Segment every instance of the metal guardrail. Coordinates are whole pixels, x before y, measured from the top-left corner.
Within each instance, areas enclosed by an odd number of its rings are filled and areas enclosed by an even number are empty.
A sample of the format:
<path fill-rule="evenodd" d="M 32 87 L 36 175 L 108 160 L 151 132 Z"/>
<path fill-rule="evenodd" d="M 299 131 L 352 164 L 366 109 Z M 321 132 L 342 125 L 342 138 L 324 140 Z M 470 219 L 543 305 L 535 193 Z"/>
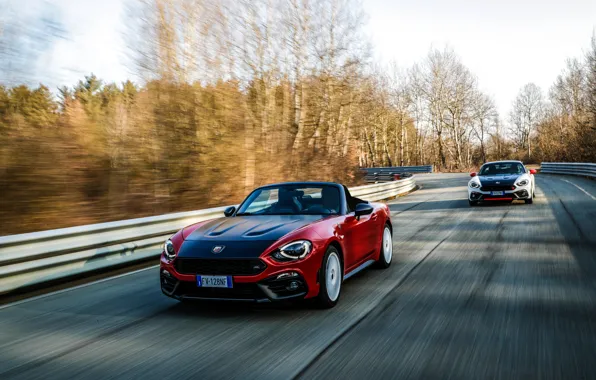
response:
<path fill-rule="evenodd" d="M 202 221 L 222 217 L 226 207 L 221 207 L 106 223 L 0 237 L 0 295 L 22 289 L 68 278 L 84 275 L 91 272 L 129 265 L 160 256 L 162 243 L 174 233 L 185 226 Z M 400 181 L 355 187 L 350 189 L 351 195 L 370 201 L 375 201 L 391 198 L 415 189 L 416 183 L 412 177 Z"/>
<path fill-rule="evenodd" d="M 425 165 L 423 166 L 413 166 L 391 167 L 384 167 L 364 168 L 360 169 L 365 173 L 365 180 L 368 182 L 381 182 L 394 181 L 396 176 L 399 177 L 399 175 L 406 173 L 433 173 L 433 165 Z"/>
<path fill-rule="evenodd" d="M 383 167 L 361 168 L 368 172 L 386 172 L 401 173 L 405 172 L 414 173 L 433 173 L 433 165 L 423 165 L 421 166 L 412 166 L 390 167 Z"/>
<path fill-rule="evenodd" d="M 572 175 L 583 176 L 587 177 L 596 178 L 596 163 L 553 163 L 543 162 L 541 164 L 540 173 L 549 174 L 555 174 Z"/>

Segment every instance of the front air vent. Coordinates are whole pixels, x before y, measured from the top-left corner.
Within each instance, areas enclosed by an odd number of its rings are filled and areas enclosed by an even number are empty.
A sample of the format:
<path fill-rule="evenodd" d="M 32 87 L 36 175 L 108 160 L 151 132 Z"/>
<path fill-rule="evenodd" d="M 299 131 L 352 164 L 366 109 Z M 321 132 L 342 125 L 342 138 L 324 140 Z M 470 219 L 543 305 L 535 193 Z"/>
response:
<path fill-rule="evenodd" d="M 177 258 L 175 262 L 175 267 L 178 272 L 182 274 L 218 275 L 255 275 L 264 271 L 266 267 L 265 263 L 259 259 L 210 259 L 188 258 Z"/>
<path fill-rule="evenodd" d="M 482 191 L 507 191 L 514 190 L 515 188 L 515 186 L 509 185 L 485 185 L 487 186 L 483 186 L 479 189 Z"/>

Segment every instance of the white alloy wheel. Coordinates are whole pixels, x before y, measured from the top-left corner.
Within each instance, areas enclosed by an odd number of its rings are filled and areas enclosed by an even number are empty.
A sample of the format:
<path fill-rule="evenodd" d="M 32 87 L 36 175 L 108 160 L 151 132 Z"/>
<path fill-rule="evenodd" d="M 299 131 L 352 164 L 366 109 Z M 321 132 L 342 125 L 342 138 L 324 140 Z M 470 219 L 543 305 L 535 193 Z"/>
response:
<path fill-rule="evenodd" d="M 341 288 L 342 277 L 341 270 L 341 266 L 339 258 L 336 252 L 331 252 L 328 257 L 325 271 L 326 287 L 328 297 L 332 302 L 336 301 L 339 296 Z"/>
<path fill-rule="evenodd" d="M 385 226 L 383 234 L 383 252 L 385 260 L 386 263 L 390 263 L 392 259 L 392 247 L 393 249 L 392 237 L 391 232 L 388 226 Z"/>

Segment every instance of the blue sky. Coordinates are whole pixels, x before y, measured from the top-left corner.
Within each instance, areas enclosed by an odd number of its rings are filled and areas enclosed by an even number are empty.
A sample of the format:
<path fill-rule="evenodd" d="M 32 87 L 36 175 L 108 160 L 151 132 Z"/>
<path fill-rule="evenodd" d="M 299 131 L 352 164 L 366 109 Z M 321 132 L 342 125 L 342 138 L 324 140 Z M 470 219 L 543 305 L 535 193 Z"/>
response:
<path fill-rule="evenodd" d="M 432 45 L 441 48 L 447 44 L 458 53 L 462 60 L 478 77 L 481 88 L 495 97 L 501 115 L 505 116 L 518 90 L 527 82 L 535 82 L 546 92 L 564 66 L 567 58 L 580 56 L 589 46 L 590 38 L 596 26 L 596 0 L 448 0 L 363 0 L 362 5 L 368 16 L 365 29 L 372 39 L 375 58 L 382 62 L 396 61 L 400 66 L 407 67 L 424 58 Z M 130 0 L 0 0 L 0 6 L 21 17 L 51 4 L 60 15 L 67 38 L 55 41 L 39 58 L 36 81 L 42 81 L 52 87 L 74 84 L 86 74 L 93 72 L 102 79 L 119 82 L 132 77 L 133 69 L 126 58 L 126 46 L 124 42 L 126 5 Z"/>

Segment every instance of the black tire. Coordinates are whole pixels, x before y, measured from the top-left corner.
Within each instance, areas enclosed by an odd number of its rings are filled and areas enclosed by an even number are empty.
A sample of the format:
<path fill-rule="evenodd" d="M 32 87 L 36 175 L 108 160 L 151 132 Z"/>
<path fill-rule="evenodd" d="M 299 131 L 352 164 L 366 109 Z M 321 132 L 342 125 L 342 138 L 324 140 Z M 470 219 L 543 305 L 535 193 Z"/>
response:
<path fill-rule="evenodd" d="M 385 235 L 385 231 L 387 230 L 389 231 L 391 248 L 391 252 L 393 253 L 392 250 L 393 246 L 392 245 L 393 241 L 392 240 L 392 234 L 391 229 L 388 224 L 385 224 L 381 238 L 381 247 L 378 261 L 376 263 L 376 267 L 380 269 L 386 269 L 390 267 L 392 260 L 392 255 L 388 262 L 385 256 L 385 243 L 384 239 Z"/>
<path fill-rule="evenodd" d="M 333 246 L 329 246 L 323 258 L 320 270 L 319 271 L 319 280 L 320 288 L 318 296 L 316 298 L 316 302 L 318 307 L 324 309 L 328 309 L 334 307 L 337 303 L 341 295 L 341 287 L 343 280 L 343 267 L 341 261 L 341 256 L 337 249 Z M 339 292 L 337 296 L 334 300 L 328 295 L 326 272 L 328 262 L 332 256 L 336 256 L 339 261 L 340 265 L 339 278 Z"/>
<path fill-rule="evenodd" d="M 469 206 L 473 207 L 477 205 L 478 205 L 478 201 L 475 201 L 469 200 Z"/>
<path fill-rule="evenodd" d="M 525 203 L 528 204 L 532 204 L 533 202 L 533 197 L 529 199 L 525 199 Z"/>

